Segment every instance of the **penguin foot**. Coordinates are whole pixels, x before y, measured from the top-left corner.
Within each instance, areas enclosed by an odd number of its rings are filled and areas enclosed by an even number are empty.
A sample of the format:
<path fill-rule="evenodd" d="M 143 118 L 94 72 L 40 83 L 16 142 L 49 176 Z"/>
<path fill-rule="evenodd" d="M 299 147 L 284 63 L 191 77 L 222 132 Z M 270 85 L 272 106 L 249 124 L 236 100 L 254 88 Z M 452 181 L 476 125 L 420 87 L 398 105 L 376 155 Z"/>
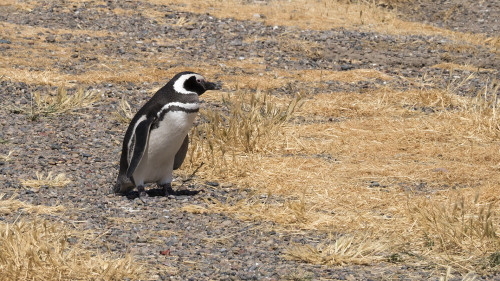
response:
<path fill-rule="evenodd" d="M 170 183 L 166 183 L 168 184 L 162 184 L 158 186 L 161 188 L 161 194 L 162 196 L 175 195 L 175 193 L 173 189 L 172 188 Z"/>
<path fill-rule="evenodd" d="M 137 186 L 137 189 L 139 194 L 138 198 L 144 203 L 145 203 L 144 199 L 149 197 L 149 196 L 145 190 L 144 186 L 140 185 L 142 186 Z"/>

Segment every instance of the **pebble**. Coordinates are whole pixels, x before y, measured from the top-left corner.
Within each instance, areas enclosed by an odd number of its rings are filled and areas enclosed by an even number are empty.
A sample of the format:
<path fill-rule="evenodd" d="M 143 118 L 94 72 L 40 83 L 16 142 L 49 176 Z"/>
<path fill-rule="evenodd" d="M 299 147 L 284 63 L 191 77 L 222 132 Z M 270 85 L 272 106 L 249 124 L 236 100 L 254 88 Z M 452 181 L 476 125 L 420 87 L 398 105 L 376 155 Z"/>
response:
<path fill-rule="evenodd" d="M 341 70 L 346 71 L 351 69 L 354 67 L 351 65 L 344 64 L 342 65 L 341 66 Z"/>
<path fill-rule="evenodd" d="M 205 184 L 210 186 L 217 187 L 219 186 L 219 183 L 214 181 L 209 181 L 205 182 Z"/>

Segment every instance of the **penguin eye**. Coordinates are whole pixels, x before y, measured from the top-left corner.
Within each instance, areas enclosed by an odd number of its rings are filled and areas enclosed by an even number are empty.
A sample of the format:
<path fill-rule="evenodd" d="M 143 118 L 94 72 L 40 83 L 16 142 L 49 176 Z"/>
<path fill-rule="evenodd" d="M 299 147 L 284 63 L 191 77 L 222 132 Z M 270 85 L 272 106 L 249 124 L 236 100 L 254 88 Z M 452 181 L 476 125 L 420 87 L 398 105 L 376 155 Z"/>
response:
<path fill-rule="evenodd" d="M 201 83 L 201 80 L 199 79 L 196 80 L 198 81 L 196 82 Z"/>

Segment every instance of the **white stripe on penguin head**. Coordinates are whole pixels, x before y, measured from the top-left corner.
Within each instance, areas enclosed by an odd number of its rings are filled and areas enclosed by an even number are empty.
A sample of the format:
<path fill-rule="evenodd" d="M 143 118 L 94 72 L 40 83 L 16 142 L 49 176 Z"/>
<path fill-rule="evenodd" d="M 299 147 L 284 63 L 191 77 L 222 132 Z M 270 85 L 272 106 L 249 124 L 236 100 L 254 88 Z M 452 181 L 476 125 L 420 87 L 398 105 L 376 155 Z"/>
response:
<path fill-rule="evenodd" d="M 196 94 L 195 92 L 186 90 L 184 87 L 184 82 L 193 76 L 195 76 L 197 79 L 204 80 L 204 77 L 198 74 L 191 73 L 193 74 L 185 74 L 179 77 L 175 82 L 173 86 L 174 90 L 179 93 L 184 94 Z"/>

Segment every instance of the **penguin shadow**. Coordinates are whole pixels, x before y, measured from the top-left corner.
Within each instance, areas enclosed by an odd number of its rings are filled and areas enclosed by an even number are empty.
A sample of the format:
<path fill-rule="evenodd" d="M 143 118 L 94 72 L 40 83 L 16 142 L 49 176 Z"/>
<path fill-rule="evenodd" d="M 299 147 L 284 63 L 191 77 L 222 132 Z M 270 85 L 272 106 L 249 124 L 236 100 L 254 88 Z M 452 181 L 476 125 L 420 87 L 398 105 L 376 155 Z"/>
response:
<path fill-rule="evenodd" d="M 198 194 L 203 190 L 194 190 L 182 189 L 174 190 L 174 191 L 167 194 L 164 193 L 163 189 L 159 188 L 151 188 L 153 189 L 146 190 L 148 197 L 167 197 L 171 195 L 174 196 L 193 196 Z M 140 195 L 138 191 L 131 191 L 126 194 L 124 194 L 128 199 L 133 200 L 140 197 Z"/>

